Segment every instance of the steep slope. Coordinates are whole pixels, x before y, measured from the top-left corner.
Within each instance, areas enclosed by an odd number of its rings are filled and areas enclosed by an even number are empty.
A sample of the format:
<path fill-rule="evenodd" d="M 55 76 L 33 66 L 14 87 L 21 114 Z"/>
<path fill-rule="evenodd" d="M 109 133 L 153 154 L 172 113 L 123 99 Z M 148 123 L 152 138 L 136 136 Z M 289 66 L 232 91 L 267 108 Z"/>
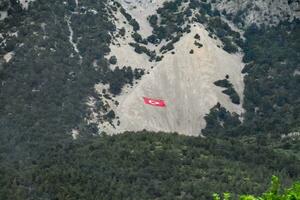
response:
<path fill-rule="evenodd" d="M 232 113 L 238 113 L 243 120 L 243 97 L 244 83 L 241 71 L 244 65 L 242 61 L 245 40 L 243 28 L 254 22 L 258 24 L 274 21 L 290 19 L 298 16 L 298 1 L 255 2 L 249 1 L 202 1 L 198 0 L 152 1 L 144 0 L 138 1 L 126 0 L 103 2 L 69 0 L 61 2 L 53 0 L 53 7 L 46 0 L 38 1 L 4 1 L 8 4 L 1 4 L 1 12 L 9 11 L 6 20 L 1 20 L 0 49 L 1 96 L 3 105 L 1 111 L 4 123 L 13 122 L 7 129 L 9 133 L 12 126 L 23 131 L 23 126 L 17 126 L 23 118 L 34 119 L 27 122 L 26 127 L 35 127 L 39 133 L 45 126 L 45 132 L 59 128 L 58 132 L 79 134 L 89 132 L 96 134 L 104 131 L 111 134 L 146 129 L 156 131 L 172 131 L 190 135 L 199 135 L 206 124 L 204 118 L 216 104 L 224 107 Z M 144 105 L 143 96 L 162 99 L 167 103 L 167 108 L 160 108 Z M 256 113 L 257 107 L 250 101 L 247 110 Z M 54 80 L 48 82 L 49 76 L 53 71 Z M 10 117 L 19 118 L 14 122 Z M 18 109 L 17 105 L 27 105 Z M 293 73 L 297 74 L 298 69 L 294 69 Z M 256 5 L 261 9 L 254 9 Z M 256 75 L 252 75 L 254 82 Z M 28 88 L 24 90 L 24 83 Z M 44 123 L 37 123 L 40 119 Z M 275 18 L 279 12 L 279 18 Z M 45 16 L 51 16 L 50 20 Z M 46 11 L 37 15 L 41 11 Z"/>
<path fill-rule="evenodd" d="M 203 117 L 210 111 L 208 110 L 219 102 L 231 112 L 242 113 L 242 109 L 241 105 L 236 105 L 231 102 L 228 96 L 222 93 L 220 88 L 213 84 L 216 80 L 223 79 L 227 74 L 241 97 L 243 93 L 243 77 L 241 73 L 243 66 L 240 55 L 232 55 L 217 47 L 217 41 L 209 37 L 207 32 L 200 26 L 192 28 L 191 33 L 184 36 L 175 46 L 174 54 L 168 53 L 162 61 L 156 64 L 155 68 L 139 82 L 137 86 L 121 97 L 117 98 L 120 104 L 116 109 L 116 115 L 120 117 L 121 124 L 116 130 L 120 132 L 128 130 L 136 131 L 145 129 L 154 131 L 177 132 L 189 135 L 196 135 L 200 134 L 201 129 L 205 127 L 205 122 Z M 167 103 L 167 108 L 159 108 L 143 104 L 142 99 L 145 96 L 164 99 Z M 197 32 L 200 35 L 203 48 L 197 49 L 194 44 L 194 36 Z M 194 53 L 190 55 L 189 50 L 194 48 Z"/>
<path fill-rule="evenodd" d="M 147 19 L 150 15 L 154 14 L 159 7 L 161 7 L 166 0 L 142 0 L 138 1 L 134 0 L 121 0 L 118 2 L 120 2 L 124 9 L 125 9 L 130 13 L 133 18 L 137 20 L 140 26 L 140 34 L 145 37 L 151 35 L 152 32 L 152 28 L 149 23 Z"/>
<path fill-rule="evenodd" d="M 253 193 L 258 194 L 266 188 L 271 174 L 277 174 L 286 186 L 300 177 L 300 147 L 299 143 L 300 117 L 300 22 L 296 21 L 269 28 L 250 27 L 245 34 L 231 23 L 232 30 L 223 20 L 225 15 L 219 13 L 202 0 L 176 0 L 162 6 L 150 20 L 152 24 L 146 24 L 147 15 L 142 15 L 147 9 L 154 10 L 164 2 L 147 0 L 120 2 L 127 9 L 121 13 L 122 6 L 113 8 L 114 2 L 102 0 L 67 0 L 40 0 L 31 2 L 27 10 L 17 4 L 12 6 L 6 18 L 0 22 L 0 125 L 0 199 L 140 199 L 210 199 L 213 192 Z M 208 112 L 206 120 L 209 131 L 205 132 L 205 138 L 145 131 L 108 136 L 100 131 L 114 134 L 129 130 L 147 129 L 151 130 L 176 131 L 181 134 L 198 135 L 205 124 L 203 117 Z M 165 99 L 167 105 L 166 109 L 144 105 L 142 96 Z M 231 112 L 243 113 L 241 104 L 244 103 L 243 129 L 238 135 L 231 134 L 239 124 L 236 114 L 233 121 L 230 113 L 221 107 L 218 102 Z M 234 90 L 240 104 L 234 103 L 228 92 Z M 245 54 L 243 58 L 247 65 L 243 68 L 241 47 Z M 245 90 L 243 84 L 242 67 L 245 74 Z M 281 137 L 276 137 L 282 133 L 287 133 Z M 217 109 L 209 111 L 212 106 Z M 15 3 L 20 1 L 8 0 Z"/>
<path fill-rule="evenodd" d="M 99 199 L 104 200 L 121 199 L 144 200 L 154 199 L 159 200 L 175 200 L 180 199 L 211 200 L 213 192 L 231 191 L 233 196 L 240 193 L 247 193 L 261 194 L 269 185 L 269 179 L 274 174 L 280 177 L 284 185 L 290 185 L 292 181 L 299 181 L 300 161 L 284 153 L 280 153 L 265 145 L 242 143 L 240 139 L 233 139 L 222 140 L 214 138 L 198 138 L 169 134 L 145 132 L 141 132 L 134 134 L 124 134 L 109 136 L 94 137 L 89 140 L 67 141 L 69 142 L 54 141 L 47 150 L 40 149 L 37 162 L 34 157 L 31 162 L 19 168 L 20 164 L 6 165 L 0 162 L 1 185 L 0 192 L 1 199 L 18 199 L 27 200 L 44 198 L 48 199 L 79 199 L 92 200 Z"/>
<path fill-rule="evenodd" d="M 278 25 L 279 22 L 284 21 L 290 21 L 294 19 L 300 17 L 300 0 L 258 0 L 254 1 L 232 0 L 215 0 L 210 2 L 212 2 L 214 7 L 215 7 L 229 18 L 243 26 L 248 26 L 254 23 L 254 24 L 261 25 L 261 24 L 275 26 L 273 25 Z"/>
<path fill-rule="evenodd" d="M 181 134 L 192 135 L 197 135 L 201 134 L 201 129 L 205 128 L 205 124 L 204 116 L 209 113 L 209 109 L 219 103 L 231 112 L 241 115 L 243 111 L 242 107 L 243 87 L 243 76 L 240 71 L 243 69 L 242 54 L 229 54 L 221 48 L 222 42 L 216 38 L 211 37 L 205 27 L 199 23 L 192 23 L 190 32 L 184 34 L 174 46 L 174 50 L 164 53 L 162 61 L 150 62 L 145 54 L 137 54 L 129 44 L 133 40 L 130 35 L 133 31 L 131 27 L 127 24 L 120 23 L 116 26 L 120 28 L 124 26 L 127 31 L 124 39 L 117 38 L 118 44 L 111 44 L 111 55 L 115 55 L 118 60 L 117 66 L 132 66 L 133 68 L 140 67 L 148 71 L 135 86 L 126 88 L 121 95 L 115 98 L 119 103 L 110 102 L 110 105 L 113 109 L 117 117 L 113 124 L 109 123 L 99 123 L 99 130 L 112 134 L 127 131 L 139 131 L 144 129 L 154 131 L 177 132 Z M 121 2 L 130 14 L 132 14 L 140 25 L 140 33 L 145 35 L 149 34 L 149 24 L 147 21 L 147 15 L 137 15 L 143 10 L 146 5 L 150 10 L 154 11 L 158 4 L 150 3 L 141 4 L 141 2 L 133 4 L 135 2 Z M 241 103 L 237 105 L 232 102 L 229 97 L 222 92 L 222 88 L 215 86 L 214 82 L 218 80 L 225 79 L 226 76 L 231 83 L 241 99 Z M 159 98 L 165 100 L 167 104 L 166 108 L 159 108 L 143 104 L 143 98 L 145 97 Z M 156 46 L 152 44 L 144 45 L 149 49 L 154 50 L 159 54 L 159 48 L 167 42 L 165 41 Z M 102 84 L 97 84 L 96 89 L 100 94 L 105 87 Z M 125 20 L 118 13 L 116 17 L 121 22 Z M 195 45 L 195 41 L 199 42 L 203 45 L 200 49 Z M 200 39 L 195 39 L 196 35 L 200 36 Z"/>

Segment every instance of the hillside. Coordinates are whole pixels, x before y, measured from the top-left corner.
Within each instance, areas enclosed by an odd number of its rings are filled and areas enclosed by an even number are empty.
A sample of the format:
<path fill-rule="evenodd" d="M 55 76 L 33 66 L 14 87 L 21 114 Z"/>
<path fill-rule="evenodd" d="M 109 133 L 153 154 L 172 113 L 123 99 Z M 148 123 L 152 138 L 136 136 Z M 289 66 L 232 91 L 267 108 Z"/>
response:
<path fill-rule="evenodd" d="M 179 42 L 174 45 L 174 54 L 170 53 L 164 54 L 163 60 L 157 63 L 153 63 L 154 68 L 149 70 L 149 74 L 146 74 L 133 88 L 129 88 L 122 94 L 116 98 L 119 103 L 115 110 L 116 115 L 119 116 L 120 124 L 116 129 L 107 132 L 112 133 L 127 131 L 139 131 L 144 129 L 154 131 L 176 132 L 188 135 L 199 135 L 201 129 L 205 127 L 204 115 L 209 113 L 209 109 L 220 102 L 229 110 L 236 113 L 241 114 L 242 110 L 241 104 L 237 105 L 232 103 L 230 99 L 227 95 L 222 93 L 222 89 L 212 84 L 216 81 L 225 78 L 227 74 L 237 91 L 241 97 L 243 93 L 243 77 L 241 73 L 243 66 L 240 55 L 231 55 L 217 47 L 218 43 L 208 36 L 208 32 L 202 27 L 192 27 L 190 33 L 182 37 Z M 165 99 L 168 107 L 160 109 L 150 106 L 144 105 L 142 99 L 145 96 Z M 196 33 L 200 35 L 203 47 L 198 49 L 194 44 Z M 194 54 L 189 53 L 190 49 L 194 49 Z M 142 63 L 136 66 L 142 66 Z M 130 58 L 135 58 L 131 55 Z"/>
<path fill-rule="evenodd" d="M 269 180 L 272 174 L 279 176 L 284 186 L 290 185 L 292 181 L 299 180 L 300 160 L 296 160 L 294 156 L 277 152 L 267 145 L 260 145 L 255 141 L 244 144 L 240 141 L 233 139 L 222 140 L 211 138 L 191 137 L 160 133 L 140 132 L 135 134 L 129 133 L 112 136 L 103 136 L 99 138 L 94 138 L 71 141 L 57 141 L 48 143 L 51 147 L 47 149 L 41 148 L 37 157 L 31 156 L 28 164 L 22 163 L 0 164 L 0 195 L 1 199 L 35 199 L 39 198 L 50 199 L 105 199 L 212 199 L 212 193 L 217 192 L 231 191 L 234 195 L 246 193 L 259 195 L 269 187 Z"/>
<path fill-rule="evenodd" d="M 216 7 L 219 11 L 224 13 L 227 17 L 227 18 L 231 20 L 240 26 L 248 26 L 254 23 L 258 25 L 276 26 L 282 21 L 292 21 L 296 18 L 299 18 L 300 12 L 300 4 L 299 0 L 275 0 L 277 1 L 269 0 L 243 1 L 242 0 L 216 0 L 212 2 L 214 7 Z"/>
<path fill-rule="evenodd" d="M 144 130 L 174 132 L 189 135 L 201 135 L 201 129 L 205 128 L 207 123 L 205 118 L 213 107 L 219 104 L 234 116 L 239 116 L 239 120 L 243 121 L 243 116 L 247 116 L 244 111 L 247 103 L 243 105 L 244 93 L 244 75 L 242 71 L 245 65 L 243 59 L 244 51 L 247 47 L 242 43 L 246 38 L 242 35 L 253 22 L 258 26 L 274 26 L 285 20 L 293 21 L 293 19 L 299 17 L 297 6 L 298 2 L 256 2 L 255 3 L 234 1 L 228 3 L 220 1 L 209 3 L 176 1 L 165 4 L 161 1 L 120 1 L 114 12 L 116 28 L 114 35 L 114 40 L 110 46 L 111 51 L 108 57 L 115 57 L 117 61 L 111 67 L 130 66 L 134 69 L 144 69 L 145 73 L 141 80 L 132 85 L 127 87 L 116 97 L 105 101 L 114 112 L 115 119 L 104 123 L 99 112 L 92 112 L 89 122 L 98 124 L 99 130 L 112 134 L 126 131 L 137 131 Z M 168 104 L 166 108 L 160 109 L 143 104 L 143 96 L 162 99 Z M 226 91 L 214 83 L 218 81 L 225 79 L 233 86 Z M 95 87 L 99 95 L 109 87 L 98 83 Z M 118 35 L 120 30 L 125 30 L 123 38 Z M 94 108 L 94 104 L 92 100 L 89 105 Z M 176 20 L 172 20 L 171 16 L 175 16 Z M 132 26 L 135 22 L 139 26 Z"/>
<path fill-rule="evenodd" d="M 300 39 L 299 0 L 260 1 L 216 0 L 176 0 L 172 1 L 154 0 L 83 0 L 41 0 L 31 1 L 5 0 L 0 3 L 0 199 L 55 199 L 59 200 L 76 199 L 212 199 L 212 194 L 230 191 L 233 195 L 250 193 L 258 196 L 267 189 L 272 174 L 278 176 L 287 187 L 300 178 L 300 91 Z"/>
<path fill-rule="evenodd" d="M 29 2 L 21 4 L 8 3 L 1 6 L 11 14 L 2 21 L 2 47 L 3 83 L 8 83 L 9 74 L 15 74 L 15 70 L 22 65 L 38 65 L 31 73 L 31 68 L 21 68 L 29 71 L 24 73 L 19 70 L 26 78 L 28 89 L 19 92 L 28 95 L 28 100 L 20 99 L 9 92 L 14 83 L 3 85 L 4 102 L 10 102 L 10 98 L 18 104 L 25 100 L 30 107 L 38 111 L 34 117 L 28 111 L 15 111 L 16 115 L 30 114 L 26 118 L 43 119 L 44 114 L 53 112 L 61 120 L 49 122 L 45 117 L 46 126 L 64 121 L 65 126 L 53 125 L 58 129 L 62 128 L 73 135 L 84 134 L 86 128 L 96 134 L 104 132 L 113 134 L 129 131 L 139 131 L 143 130 L 173 132 L 188 135 L 202 135 L 202 130 L 208 126 L 206 117 L 215 106 L 220 105 L 241 122 L 247 117 L 251 109 L 247 100 L 252 97 L 244 95 L 250 84 L 245 86 L 243 69 L 246 64 L 254 60 L 245 60 L 244 51 L 248 53 L 245 36 L 250 22 L 240 19 L 246 23 L 242 26 L 237 21 L 228 17 L 227 11 L 232 13 L 241 12 L 245 15 L 258 15 L 259 11 L 243 3 L 238 11 L 230 8 L 236 8 L 235 1 L 228 3 L 218 1 L 214 2 L 188 1 L 177 0 L 173 2 L 155 1 L 125 1 L 94 4 L 90 2 L 70 1 L 63 3 L 54 3 L 49 11 L 46 3 Z M 161 99 L 166 102 L 166 108 L 158 108 L 144 104 L 143 97 Z M 56 63 L 67 66 L 62 68 L 64 75 L 60 77 L 62 73 L 54 69 L 53 81 L 47 81 L 47 65 L 55 67 Z M 298 2 L 291 2 L 283 10 L 283 16 L 298 17 L 296 6 Z M 264 22 L 275 19 L 282 1 L 266 9 L 268 18 Z M 53 8 L 60 11 L 53 15 L 51 21 L 45 21 L 43 13 L 37 14 L 36 9 L 51 13 Z M 69 86 L 58 91 L 59 85 L 53 87 L 59 77 L 61 83 L 68 82 Z M 65 97 L 61 102 L 51 104 L 58 94 Z M 47 85 L 53 88 L 53 93 L 41 88 Z M 45 104 L 33 103 L 35 98 L 44 100 Z M 50 95 L 46 102 L 43 93 Z M 53 32 L 59 26 L 61 33 Z M 4 110 L 4 113 L 14 113 L 14 111 Z M 256 2 L 258 7 L 266 4 Z M 17 91 L 25 86 L 16 86 Z M 259 26 L 264 23 L 253 21 Z M 287 18 L 281 17 L 277 23 Z M 82 20 L 90 20 L 86 25 Z M 21 82 L 13 78 L 17 85 Z M 27 53 L 26 49 L 35 49 Z M 30 60 L 39 56 L 39 60 Z M 294 130 L 286 130 L 285 134 Z M 27 8 L 32 4 L 32 9 Z M 25 62 L 21 61 L 26 56 Z M 75 113 L 74 108 L 79 108 Z M 226 12 L 222 12 L 223 7 Z"/>
<path fill-rule="evenodd" d="M 118 96 L 108 103 L 114 111 L 116 118 L 113 122 L 102 123 L 96 120 L 98 114 L 94 114 L 90 122 L 99 123 L 99 131 L 104 131 L 110 134 L 119 133 L 126 131 L 140 131 L 145 129 L 151 131 L 177 132 L 182 134 L 191 135 L 201 135 L 201 129 L 205 128 L 206 123 L 203 117 L 209 113 L 209 109 L 216 105 L 219 102 L 230 111 L 241 115 L 243 111 L 242 107 L 243 97 L 243 76 L 241 72 L 243 68 L 242 58 L 242 54 L 231 54 L 222 49 L 223 44 L 218 38 L 212 38 L 206 26 L 198 22 L 192 22 L 193 16 L 180 16 L 188 22 L 182 25 L 178 24 L 178 28 L 191 27 L 187 32 L 181 31 L 182 35 L 175 35 L 179 32 L 170 32 L 170 38 L 177 36 L 179 41 L 174 42 L 173 49 L 161 50 L 169 45 L 168 38 L 163 38 L 156 44 L 149 42 L 140 44 L 156 54 L 157 58 L 153 60 L 143 53 L 141 54 L 131 47 L 131 43 L 135 42 L 134 34 L 140 35 L 141 38 L 149 38 L 152 32 L 155 33 L 155 28 L 151 27 L 149 20 L 149 16 L 156 14 L 156 9 L 160 7 L 163 8 L 162 2 L 152 2 L 120 1 L 121 5 L 126 11 L 125 16 L 120 16 L 120 10 L 115 10 L 116 27 L 117 29 L 115 35 L 117 35 L 119 30 L 126 30 L 124 37 L 117 37 L 110 47 L 111 51 L 110 56 L 115 56 L 117 59 L 117 63 L 111 67 L 120 66 L 129 66 L 145 70 L 145 74 L 137 84 L 127 88 Z M 241 99 L 239 103 L 233 103 L 228 95 L 222 93 L 222 88 L 216 86 L 213 82 L 226 78 L 231 82 L 239 97 Z M 162 109 L 157 108 L 145 105 L 141 99 L 144 97 L 160 98 L 167 102 L 167 107 Z M 139 29 L 135 30 L 131 27 L 130 22 L 126 23 L 126 14 L 133 17 L 139 25 Z M 178 9 L 184 10 L 193 9 L 186 3 L 178 1 Z M 95 88 L 100 95 L 105 85 L 97 84 Z M 196 34 L 201 39 L 195 39 Z M 200 44 L 201 48 L 197 47 L 196 43 Z M 177 11 L 172 9 L 171 13 Z M 141 14 L 146 10 L 146 14 Z M 176 26 L 176 21 L 172 23 Z M 169 20 L 166 16 L 165 20 Z"/>

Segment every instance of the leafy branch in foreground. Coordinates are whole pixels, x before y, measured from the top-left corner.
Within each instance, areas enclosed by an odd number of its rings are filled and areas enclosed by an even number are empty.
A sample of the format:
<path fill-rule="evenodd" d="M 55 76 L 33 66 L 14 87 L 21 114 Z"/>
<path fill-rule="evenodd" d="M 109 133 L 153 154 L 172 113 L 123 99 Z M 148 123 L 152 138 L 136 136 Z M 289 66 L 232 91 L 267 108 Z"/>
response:
<path fill-rule="evenodd" d="M 293 184 L 291 188 L 285 189 L 281 194 L 280 189 L 280 185 L 279 178 L 275 176 L 273 176 L 272 179 L 271 186 L 267 192 L 263 193 L 264 194 L 260 197 L 256 197 L 252 195 L 242 195 L 238 198 L 241 200 L 300 200 L 300 182 L 297 182 Z M 231 197 L 230 193 L 225 193 L 223 194 L 223 198 L 224 200 L 228 200 L 232 199 L 229 197 Z M 213 199 L 216 200 L 221 200 L 221 199 L 220 195 L 215 193 L 214 195 L 213 193 Z"/>

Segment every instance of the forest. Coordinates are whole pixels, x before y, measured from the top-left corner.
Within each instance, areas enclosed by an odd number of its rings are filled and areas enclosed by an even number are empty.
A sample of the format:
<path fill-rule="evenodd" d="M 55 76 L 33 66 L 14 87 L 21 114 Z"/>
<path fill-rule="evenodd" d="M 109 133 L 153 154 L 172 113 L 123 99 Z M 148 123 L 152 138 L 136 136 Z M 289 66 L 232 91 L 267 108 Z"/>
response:
<path fill-rule="evenodd" d="M 289 132 L 300 130 L 300 94 L 299 90 L 300 84 L 300 77 L 296 72 L 300 70 L 300 21 L 296 20 L 290 23 L 286 22 L 281 24 L 275 28 L 269 28 L 263 27 L 259 29 L 254 25 L 250 27 L 245 33 L 246 41 L 243 49 L 245 53 L 244 62 L 248 64 L 243 71 L 248 74 L 245 77 L 245 101 L 244 106 L 247 111 L 245 115 L 245 126 L 251 128 L 256 133 L 260 133 L 283 134 Z"/>
<path fill-rule="evenodd" d="M 39 154 L 25 157 L 21 160 L 0 163 L 0 199 L 7 199 L 90 199 L 205 199 L 212 199 L 212 194 L 230 191 L 234 197 L 240 194 L 246 194 L 261 195 L 269 186 L 269 181 L 272 175 L 278 176 L 285 187 L 290 186 L 294 181 L 299 180 L 300 162 L 294 155 L 274 150 L 272 145 L 264 145 L 254 140 L 246 142 L 236 138 L 219 139 L 211 137 L 206 138 L 182 136 L 175 134 L 141 132 L 137 133 L 129 133 L 113 136 L 103 135 L 99 137 L 82 137 L 78 140 L 71 140 L 67 137 L 54 141 L 37 141 L 44 146 L 38 146 L 33 142 L 28 142 L 29 147 Z"/>
<path fill-rule="evenodd" d="M 243 71 L 245 75 L 244 107 L 246 111 L 244 115 L 244 119 L 240 126 L 230 126 L 231 120 L 227 120 L 229 124 L 230 130 L 225 129 L 217 131 L 217 126 L 208 126 L 204 132 L 221 132 L 233 135 L 246 135 L 250 134 L 263 135 L 272 135 L 275 137 L 292 132 L 299 132 L 300 128 L 300 95 L 299 91 L 300 83 L 300 77 L 297 73 L 300 69 L 299 61 L 300 43 L 300 23 L 298 19 L 292 22 L 284 22 L 273 28 L 263 27 L 259 28 L 255 25 L 250 26 L 245 33 L 246 41 L 241 47 L 245 53 L 244 62 L 247 63 Z M 211 123 L 219 124 L 220 120 L 217 118 L 213 111 L 207 117 Z M 232 119 L 229 113 L 227 119 Z M 216 84 L 223 85 L 220 81 Z"/>

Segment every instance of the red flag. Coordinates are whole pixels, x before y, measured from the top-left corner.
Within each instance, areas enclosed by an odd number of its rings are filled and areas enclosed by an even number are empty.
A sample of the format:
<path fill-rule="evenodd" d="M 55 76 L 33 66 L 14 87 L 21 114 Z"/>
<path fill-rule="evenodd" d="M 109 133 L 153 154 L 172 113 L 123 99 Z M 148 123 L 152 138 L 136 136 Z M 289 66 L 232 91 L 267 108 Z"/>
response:
<path fill-rule="evenodd" d="M 166 105 L 164 101 L 159 99 L 155 99 L 144 97 L 143 97 L 145 105 L 146 104 L 148 104 L 154 106 L 162 107 L 166 107 Z"/>

